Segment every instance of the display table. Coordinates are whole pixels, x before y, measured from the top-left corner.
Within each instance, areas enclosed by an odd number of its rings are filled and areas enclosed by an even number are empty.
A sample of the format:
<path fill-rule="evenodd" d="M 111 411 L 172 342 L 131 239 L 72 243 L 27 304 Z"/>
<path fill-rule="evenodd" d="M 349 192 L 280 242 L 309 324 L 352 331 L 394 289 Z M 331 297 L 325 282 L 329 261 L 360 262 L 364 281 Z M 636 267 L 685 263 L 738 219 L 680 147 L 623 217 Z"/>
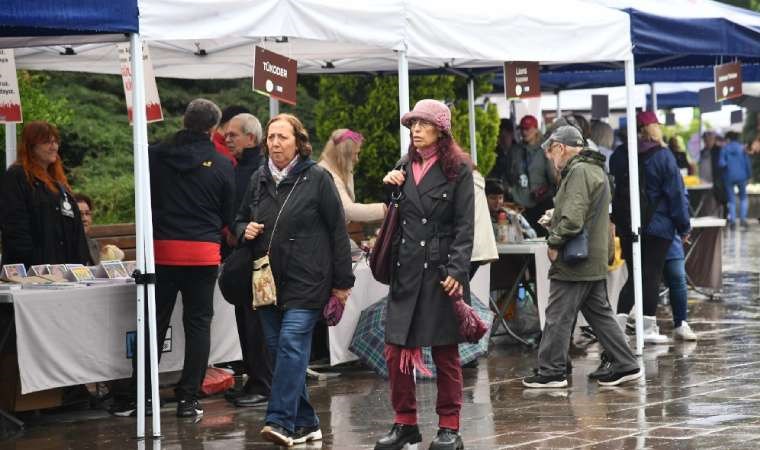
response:
<path fill-rule="evenodd" d="M 499 259 L 497 263 L 492 264 L 491 275 L 491 289 L 511 289 L 515 284 L 520 282 L 520 272 L 515 276 L 516 267 L 528 265 L 534 269 L 531 271 L 535 278 L 536 292 L 535 292 L 540 324 L 542 329 L 544 322 L 544 312 L 548 304 L 549 292 L 549 278 L 548 274 L 551 264 L 548 258 L 548 247 L 545 240 L 527 240 L 520 243 L 498 244 Z"/>
<path fill-rule="evenodd" d="M 132 371 L 131 361 L 127 357 L 127 343 L 136 327 L 136 286 L 130 283 L 79 287 L 58 290 L 42 289 L 25 289 L 0 292 L 0 302 L 13 304 L 19 372 L 22 394 L 58 387 L 105 381 L 129 377 Z M 224 300 L 217 287 L 214 298 L 214 315 L 211 327 L 211 347 L 209 364 L 242 359 L 233 307 Z M 181 295 L 179 296 L 164 345 L 169 350 L 163 354 L 159 370 L 163 372 L 182 369 L 185 350 Z"/>
<path fill-rule="evenodd" d="M 722 287 L 722 246 L 723 240 L 722 231 L 726 224 L 726 220 L 714 217 L 700 217 L 691 219 L 692 230 L 691 235 L 691 245 L 687 248 L 685 261 L 687 277 L 690 285 L 718 290 Z"/>
<path fill-rule="evenodd" d="M 689 201 L 691 210 L 691 214 L 693 217 L 716 216 L 720 216 L 722 208 L 715 197 L 712 183 L 705 183 L 694 186 L 687 186 Z"/>
<path fill-rule="evenodd" d="M 376 303 L 388 295 L 388 286 L 380 283 L 375 280 L 366 261 L 360 260 L 354 269 L 355 283 L 345 307 L 341 320 L 336 326 L 328 327 L 329 337 L 330 363 L 334 365 L 358 360 L 357 356 L 348 350 L 362 311 Z M 488 265 L 481 266 L 471 282 L 471 291 L 479 298 L 487 301 L 489 294 L 489 286 L 490 274 Z"/>

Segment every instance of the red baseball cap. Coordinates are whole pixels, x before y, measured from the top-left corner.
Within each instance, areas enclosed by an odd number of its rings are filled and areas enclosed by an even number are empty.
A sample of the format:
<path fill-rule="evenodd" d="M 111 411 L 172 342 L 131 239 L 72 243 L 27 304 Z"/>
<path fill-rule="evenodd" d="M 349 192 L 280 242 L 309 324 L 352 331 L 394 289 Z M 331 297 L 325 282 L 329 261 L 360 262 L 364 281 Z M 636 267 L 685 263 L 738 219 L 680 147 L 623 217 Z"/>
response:
<path fill-rule="evenodd" d="M 525 115 L 520 121 L 519 126 L 521 129 L 525 129 L 538 128 L 538 123 L 537 118 L 531 115 Z"/>
<path fill-rule="evenodd" d="M 658 119 L 656 115 L 653 111 L 643 111 L 638 113 L 636 118 L 637 120 L 637 126 L 642 127 L 651 124 L 657 124 L 659 123 Z"/>

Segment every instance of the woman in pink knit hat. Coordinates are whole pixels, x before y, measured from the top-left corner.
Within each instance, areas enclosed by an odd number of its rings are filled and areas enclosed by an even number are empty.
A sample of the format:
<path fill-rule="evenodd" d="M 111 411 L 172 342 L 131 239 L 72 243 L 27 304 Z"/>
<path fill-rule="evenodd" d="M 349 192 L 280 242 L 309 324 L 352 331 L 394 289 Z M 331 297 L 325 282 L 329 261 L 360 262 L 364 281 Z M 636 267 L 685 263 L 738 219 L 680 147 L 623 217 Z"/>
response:
<path fill-rule="evenodd" d="M 429 373 L 422 360 L 420 347 L 431 347 L 437 373 L 437 394 L 436 411 L 439 417 L 439 430 L 429 449 L 463 449 L 463 443 L 458 431 L 463 387 L 458 344 L 464 341 L 459 332 L 451 295 L 463 292 L 466 303 L 470 302 L 469 271 L 473 240 L 474 214 L 472 164 L 468 155 L 462 151 L 451 135 L 451 113 L 448 107 L 439 101 L 426 99 L 418 102 L 413 110 L 402 117 L 401 123 L 410 130 L 411 142 L 408 152 L 397 167 L 383 178 L 384 184 L 393 186 L 402 193 L 399 205 L 399 228 L 392 252 L 392 270 L 386 320 L 385 355 L 388 367 L 392 403 L 395 414 L 394 425 L 389 433 L 377 441 L 375 450 L 393 450 L 422 441 L 417 424 L 417 411 L 413 370 Z"/>

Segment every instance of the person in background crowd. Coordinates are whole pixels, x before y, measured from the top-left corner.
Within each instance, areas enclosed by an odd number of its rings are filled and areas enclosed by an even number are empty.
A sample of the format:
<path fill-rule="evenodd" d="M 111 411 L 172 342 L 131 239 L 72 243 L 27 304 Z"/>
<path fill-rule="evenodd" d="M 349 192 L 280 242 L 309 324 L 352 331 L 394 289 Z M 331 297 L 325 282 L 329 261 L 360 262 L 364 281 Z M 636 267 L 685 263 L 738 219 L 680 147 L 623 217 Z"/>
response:
<path fill-rule="evenodd" d="M 391 278 L 389 300 L 387 304 L 384 354 L 388 368 L 391 402 L 395 414 L 394 423 L 390 431 L 376 442 L 374 450 L 399 450 L 407 444 L 416 444 L 422 440 L 418 424 L 414 369 L 427 370 L 422 361 L 421 347 L 432 346 L 432 356 L 436 367 L 438 431 L 430 446 L 433 450 L 463 449 L 463 443 L 459 431 L 463 389 L 463 382 L 458 345 L 464 340 L 459 334 L 459 323 L 454 311 L 452 295 L 463 295 L 466 302 L 470 302 L 469 275 L 474 230 L 474 187 L 471 161 L 451 136 L 451 113 L 445 103 L 424 98 L 400 120 L 410 131 L 411 143 L 407 159 L 402 159 L 405 170 L 394 169 L 384 177 L 383 183 L 390 186 L 399 186 L 403 193 L 399 206 L 401 242 L 391 264 L 396 267 Z"/>
<path fill-rule="evenodd" d="M 647 110 L 636 115 L 639 132 L 638 153 L 640 180 L 640 187 L 644 189 L 646 198 L 642 198 L 641 208 L 643 291 L 644 343 L 661 344 L 668 342 L 668 338 L 660 333 L 656 318 L 660 282 L 664 271 L 666 255 L 676 234 L 687 240 L 690 228 L 689 206 L 682 177 L 671 152 L 666 150 L 662 141 L 662 132 L 656 114 Z M 629 191 L 625 188 L 628 178 L 627 150 L 623 149 L 614 153 L 610 162 L 610 172 L 616 182 L 615 197 L 613 201 L 613 217 L 621 242 L 622 251 L 629 273 L 633 273 L 632 264 L 632 234 L 630 222 L 630 210 Z M 618 305 L 618 319 L 624 329 L 634 304 L 632 277 L 629 277 L 620 294 Z"/>
<path fill-rule="evenodd" d="M 516 203 L 525 208 L 524 214 L 533 229 L 541 236 L 546 236 L 546 231 L 538 225 L 538 221 L 545 211 L 553 207 L 552 198 L 556 184 L 556 174 L 540 147 L 541 134 L 538 128 L 538 121 L 534 116 L 526 115 L 520 120 L 520 130 L 522 137 L 522 142 L 515 147 L 514 158 L 512 162 L 512 171 L 515 184 L 511 190 L 512 197 Z"/>
<path fill-rule="evenodd" d="M 682 238 L 676 234 L 666 256 L 664 276 L 664 280 L 669 289 L 669 300 L 672 312 L 674 327 L 673 334 L 674 338 L 686 341 L 697 341 L 697 336 L 686 321 L 687 317 L 687 308 L 688 292 L 685 265 L 685 257 Z"/>
<path fill-rule="evenodd" d="M 590 140 L 596 143 L 599 152 L 605 156 L 605 171 L 609 173 L 609 159 L 613 153 L 614 137 L 614 132 L 611 126 L 606 122 L 599 120 L 591 120 L 591 127 Z"/>
<path fill-rule="evenodd" d="M 324 148 L 318 164 L 331 174 L 343 205 L 346 222 L 373 222 L 383 220 L 388 207 L 384 203 L 362 204 L 356 202 L 354 190 L 354 169 L 359 159 L 363 138 L 360 133 L 347 129 L 338 129 L 333 131 Z"/>
<path fill-rule="evenodd" d="M 473 170 L 474 192 L 474 224 L 473 247 L 471 258 L 470 275 L 471 280 L 476 273 L 479 266 L 485 264 L 498 260 L 499 256 L 492 224 L 493 219 L 490 210 L 490 202 L 487 197 L 485 188 L 487 183 L 479 171 Z"/>
<path fill-rule="evenodd" d="M 715 202 L 717 202 L 717 215 L 722 215 L 727 202 L 726 190 L 724 186 L 722 171 L 719 165 L 721 147 L 718 145 L 717 134 L 713 131 L 708 130 L 703 133 L 702 137 L 704 142 L 704 146 L 700 152 L 699 163 L 699 174 L 700 180 L 704 183 L 712 183 L 713 185 L 711 192 Z"/>
<path fill-rule="evenodd" d="M 581 114 L 573 114 L 566 118 L 570 124 L 576 126 L 580 130 L 583 137 L 585 141 L 586 147 L 592 150 L 598 151 L 598 147 L 596 142 L 591 138 L 591 133 L 592 131 L 590 122 Z"/>
<path fill-rule="evenodd" d="M 641 378 L 642 371 L 628 346 L 623 332 L 618 326 L 608 301 L 606 288 L 607 266 L 613 251 L 609 228 L 608 206 L 610 201 L 609 183 L 603 168 L 605 159 L 599 152 L 584 147 L 585 140 L 576 126 L 564 125 L 556 128 L 541 146 L 561 175 L 561 182 L 556 197 L 556 204 L 547 241 L 549 259 L 552 263 L 549 273 L 550 281 L 550 298 L 545 314 L 545 325 L 538 353 L 538 373 L 522 380 L 523 386 L 530 388 L 559 388 L 567 386 L 567 374 L 568 350 L 576 318 L 580 310 L 592 327 L 600 343 L 612 361 L 610 370 L 596 379 L 601 386 L 612 386 Z M 584 229 L 587 234 L 588 257 L 581 261 L 568 261 L 564 255 L 565 246 Z"/>
<path fill-rule="evenodd" d="M 751 155 L 755 155 L 760 154 L 760 134 L 758 134 L 748 145 L 748 153 Z"/>
<path fill-rule="evenodd" d="M 233 105 L 227 107 L 223 110 L 219 125 L 215 131 L 212 140 L 217 151 L 221 155 L 228 159 L 232 164 L 234 168 L 237 164 L 237 158 L 232 154 L 231 150 L 227 147 L 225 134 L 228 123 L 232 118 L 239 114 L 251 112 L 246 107 L 238 105 Z"/>
<path fill-rule="evenodd" d="M 92 224 L 92 201 L 90 197 L 84 194 L 78 193 L 74 193 L 74 198 L 79 209 L 86 238 L 90 257 L 90 265 L 96 265 L 100 263 L 100 250 L 101 252 L 100 244 L 96 240 L 89 237 Z"/>
<path fill-rule="evenodd" d="M 53 125 L 43 121 L 34 121 L 26 124 L 22 130 L 17 161 L 7 169 L 0 190 L 0 227 L 2 238 L 2 264 L 24 264 L 28 269 L 31 265 L 76 263 L 87 264 L 91 261 L 81 215 L 66 176 L 59 152 L 60 136 L 58 129 Z"/>
<path fill-rule="evenodd" d="M 220 259 L 221 232 L 224 227 L 230 225 L 233 216 L 234 174 L 232 164 L 217 152 L 212 142 L 212 137 L 221 117 L 221 111 L 213 102 L 200 98 L 189 102 L 184 115 L 183 128 L 166 141 L 149 148 L 156 272 L 157 344 L 159 360 L 178 292 L 182 294 L 185 349 L 182 375 L 175 389 L 177 400 L 176 416 L 181 417 L 198 417 L 203 415 L 203 408 L 198 400 L 199 390 L 205 374 L 210 351 L 210 330 L 213 313 L 213 298 Z M 136 413 L 136 361 L 141 357 L 146 359 L 146 379 L 150 380 L 148 351 L 133 358 L 132 391 L 112 408 L 113 415 L 130 416 Z M 150 393 L 149 385 L 144 392 Z"/>
<path fill-rule="evenodd" d="M 235 230 L 239 239 L 254 240 L 254 258 L 269 254 L 277 293 L 277 304 L 258 309 L 270 354 L 275 362 L 271 392 L 262 433 L 263 438 L 278 445 L 287 446 L 323 439 L 319 419 L 309 400 L 306 383 L 306 371 L 310 356 L 313 331 L 331 295 L 345 303 L 354 284 L 349 239 L 340 198 L 330 174 L 310 158 L 312 150 L 308 133 L 299 119 L 291 114 L 280 114 L 270 119 L 265 129 L 268 162 L 260 168 L 256 181 L 251 183 L 236 217 Z"/>
<path fill-rule="evenodd" d="M 235 314 L 244 367 L 248 377 L 242 389 L 225 392 L 225 398 L 239 407 L 251 407 L 265 404 L 268 400 L 271 389 L 273 366 L 266 344 L 258 311 L 253 309 L 248 305 L 235 305 Z M 225 131 L 225 144 L 238 163 L 234 168 L 235 176 L 235 194 L 233 207 L 236 212 L 240 207 L 250 182 L 256 182 L 254 176 L 258 171 L 263 160 L 261 147 L 263 130 L 260 122 L 254 115 L 247 113 L 240 113 L 229 119 Z M 223 260 L 237 244 L 235 232 L 225 229 L 225 242 L 222 247 Z"/>
<path fill-rule="evenodd" d="M 495 164 L 487 178 L 493 178 L 501 180 L 502 186 L 507 190 L 517 182 L 513 178 L 512 166 L 513 162 L 513 154 L 516 144 L 514 133 L 514 125 L 511 119 L 506 118 L 502 118 L 500 122 L 496 153 L 497 155 Z"/>
<path fill-rule="evenodd" d="M 498 219 L 498 214 L 502 209 L 504 198 L 504 189 L 499 181 L 495 179 L 487 179 L 485 186 L 485 191 L 489 212 L 491 216 L 492 223 L 496 223 Z"/>
<path fill-rule="evenodd" d="M 97 240 L 90 238 L 93 219 L 93 200 L 88 196 L 81 193 L 74 193 L 74 198 L 79 208 L 86 237 L 90 256 L 90 265 L 98 265 L 101 261 L 124 260 L 124 252 L 116 246 L 111 243 L 101 247 Z"/>
<path fill-rule="evenodd" d="M 739 141 L 739 133 L 730 131 L 725 134 L 727 144 L 721 149 L 720 153 L 719 166 L 722 170 L 722 175 L 727 199 L 728 209 L 728 224 L 731 229 L 735 228 L 737 215 L 736 208 L 736 196 L 734 190 L 738 191 L 739 199 L 739 218 L 742 228 L 748 228 L 747 218 L 749 203 L 746 188 L 748 182 L 752 174 L 751 164 L 742 144 Z"/>
<path fill-rule="evenodd" d="M 230 153 L 235 161 L 234 167 L 235 175 L 235 184 L 234 211 L 238 210 L 247 189 L 251 177 L 258 169 L 262 162 L 260 145 L 262 137 L 262 131 L 260 122 L 256 117 L 246 112 L 244 112 L 228 119 L 224 128 L 224 146 Z M 236 238 L 230 230 L 223 229 L 222 260 L 227 258 L 237 243 Z M 237 107 L 229 107 L 228 110 Z"/>
<path fill-rule="evenodd" d="M 680 136 L 674 135 L 668 141 L 668 147 L 672 153 L 676 161 L 678 167 L 682 174 L 683 175 L 691 175 L 695 172 L 694 168 L 690 163 L 685 149 L 683 145 L 683 140 Z"/>

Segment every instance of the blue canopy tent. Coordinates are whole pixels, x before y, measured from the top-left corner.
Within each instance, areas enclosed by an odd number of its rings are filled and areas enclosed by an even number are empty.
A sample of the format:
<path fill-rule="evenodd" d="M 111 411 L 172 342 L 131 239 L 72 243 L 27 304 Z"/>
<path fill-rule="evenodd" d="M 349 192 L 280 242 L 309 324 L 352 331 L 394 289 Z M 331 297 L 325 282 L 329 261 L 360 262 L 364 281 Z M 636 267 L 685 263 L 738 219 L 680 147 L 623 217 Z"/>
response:
<path fill-rule="evenodd" d="M 145 288 L 137 288 L 137 354 L 144 354 L 144 303 L 147 299 L 150 341 L 153 411 L 153 437 L 160 437 L 160 421 L 158 393 L 158 369 L 155 333 L 155 287 L 151 276 L 155 271 L 154 264 L 147 145 L 147 125 L 145 111 L 142 47 L 140 44 L 137 0 L 39 0 L 32 2 L 25 0 L 5 0 L 0 12 L 0 48 L 38 47 L 52 45 L 66 45 L 130 41 L 133 79 L 133 136 L 135 164 L 137 267 L 145 275 L 138 280 Z M 138 438 L 144 437 L 144 358 L 138 358 L 138 410 L 137 433 Z M 15 160 L 16 138 L 16 124 L 6 124 L 6 157 L 8 165 Z M 68 50 L 63 55 L 69 55 Z"/>

